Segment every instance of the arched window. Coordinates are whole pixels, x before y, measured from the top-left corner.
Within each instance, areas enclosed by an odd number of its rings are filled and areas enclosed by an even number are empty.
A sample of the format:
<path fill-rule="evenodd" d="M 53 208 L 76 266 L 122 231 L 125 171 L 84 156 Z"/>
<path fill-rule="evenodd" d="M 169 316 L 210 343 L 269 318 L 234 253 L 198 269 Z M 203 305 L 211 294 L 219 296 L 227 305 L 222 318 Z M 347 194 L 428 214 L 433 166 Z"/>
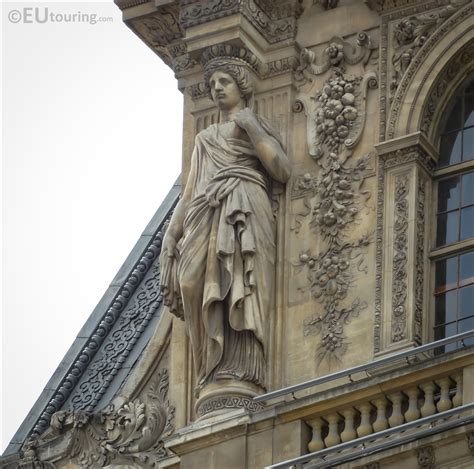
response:
<path fill-rule="evenodd" d="M 433 337 L 436 340 L 469 330 L 474 329 L 474 80 L 472 79 L 457 91 L 449 107 L 439 142 L 439 161 L 436 173 L 437 189 L 435 248 L 432 252 L 432 258 L 435 262 L 434 312 Z M 451 344 L 439 352 L 449 351 L 455 348 L 457 344 Z"/>

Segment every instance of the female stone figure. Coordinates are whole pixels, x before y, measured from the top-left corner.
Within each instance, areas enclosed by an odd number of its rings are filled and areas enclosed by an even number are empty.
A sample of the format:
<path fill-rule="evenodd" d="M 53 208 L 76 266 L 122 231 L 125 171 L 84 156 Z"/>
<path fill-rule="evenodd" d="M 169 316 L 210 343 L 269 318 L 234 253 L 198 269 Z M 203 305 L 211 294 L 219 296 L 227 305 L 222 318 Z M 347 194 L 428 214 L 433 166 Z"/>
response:
<path fill-rule="evenodd" d="M 276 132 L 249 108 L 253 98 L 253 88 L 245 63 L 240 59 L 215 59 L 207 65 L 205 75 L 213 100 L 219 109 L 219 123 L 211 125 L 196 136 L 189 177 L 164 237 L 160 261 L 162 272 L 161 288 L 170 311 L 185 321 L 192 349 L 199 390 L 208 384 L 241 381 L 252 383 L 259 389 L 265 388 L 265 367 L 266 331 L 273 308 L 275 257 L 275 238 L 274 221 L 269 192 L 272 179 L 285 184 L 290 175 L 290 166 Z"/>

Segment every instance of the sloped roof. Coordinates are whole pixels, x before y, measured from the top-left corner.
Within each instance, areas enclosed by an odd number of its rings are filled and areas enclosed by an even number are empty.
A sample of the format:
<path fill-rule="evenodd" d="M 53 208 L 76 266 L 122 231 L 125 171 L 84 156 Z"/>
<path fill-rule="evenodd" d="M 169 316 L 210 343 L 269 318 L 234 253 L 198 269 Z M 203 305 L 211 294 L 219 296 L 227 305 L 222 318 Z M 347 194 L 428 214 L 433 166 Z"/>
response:
<path fill-rule="evenodd" d="M 121 387 L 148 343 L 162 312 L 162 299 L 159 293 L 159 257 L 161 246 L 163 227 L 177 203 L 181 189 L 180 180 L 176 181 L 100 300 L 34 405 L 15 434 L 5 451 L 4 456 L 18 452 L 29 437 L 39 436 L 48 426 L 52 415 L 59 410 L 68 410 L 92 412 L 108 405 Z"/>

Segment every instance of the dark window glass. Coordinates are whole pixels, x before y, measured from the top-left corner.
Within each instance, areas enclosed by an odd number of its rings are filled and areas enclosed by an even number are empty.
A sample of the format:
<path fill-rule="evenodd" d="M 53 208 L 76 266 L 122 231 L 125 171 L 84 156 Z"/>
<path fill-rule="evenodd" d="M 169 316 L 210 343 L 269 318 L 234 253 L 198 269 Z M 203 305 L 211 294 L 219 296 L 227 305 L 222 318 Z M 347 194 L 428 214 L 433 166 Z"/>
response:
<path fill-rule="evenodd" d="M 471 160 L 474 159 L 474 127 L 466 128 L 463 132 L 463 161 Z"/>
<path fill-rule="evenodd" d="M 455 335 L 458 333 L 457 328 L 457 322 L 452 322 L 454 323 L 450 323 L 445 326 L 445 336 L 448 337 Z M 445 352 L 447 352 L 455 350 L 458 346 L 456 343 L 452 343 L 445 346 Z"/>
<path fill-rule="evenodd" d="M 435 325 L 440 325 L 444 323 L 452 322 L 457 320 L 457 290 L 453 290 L 444 294 L 442 294 L 436 297 L 435 306 L 436 311 L 435 314 Z"/>
<path fill-rule="evenodd" d="M 474 95 L 468 95 L 465 100 L 464 123 L 464 127 L 474 126 Z"/>
<path fill-rule="evenodd" d="M 474 237 L 474 172 L 470 172 L 466 174 L 439 181 L 438 186 L 438 201 L 437 232 L 436 245 L 441 246 Z"/>
<path fill-rule="evenodd" d="M 474 316 L 469 317 L 469 318 L 459 321 L 459 331 L 458 333 L 466 332 L 466 331 L 474 329 Z"/>
<path fill-rule="evenodd" d="M 474 316 L 471 317 L 463 320 L 459 322 L 459 329 L 458 333 L 466 332 L 474 329 Z M 465 339 L 464 342 L 466 346 L 474 344 L 474 337 L 470 337 L 472 338 Z"/>
<path fill-rule="evenodd" d="M 449 212 L 438 216 L 437 239 L 437 245 L 440 246 L 453 243 L 458 241 L 459 237 L 459 214 L 458 210 L 453 212 Z"/>
<path fill-rule="evenodd" d="M 443 326 L 439 326 L 434 328 L 434 339 L 435 341 L 440 340 L 446 337 L 445 333 L 445 329 L 444 324 Z"/>
<path fill-rule="evenodd" d="M 474 283 L 474 252 L 470 252 L 460 256 L 459 283 L 460 286 L 464 286 L 469 284 Z"/>
<path fill-rule="evenodd" d="M 459 208 L 460 200 L 460 179 L 461 178 L 457 177 L 452 178 L 440 181 L 438 187 L 438 212 L 443 212 L 448 211 Z"/>
<path fill-rule="evenodd" d="M 463 207 L 474 204 L 474 172 L 466 173 L 462 178 L 462 197 L 461 204 Z"/>
<path fill-rule="evenodd" d="M 459 289 L 459 319 L 464 319 L 474 315 L 474 285 L 472 285 Z"/>
<path fill-rule="evenodd" d="M 436 285 L 435 294 L 435 310 L 434 333 L 434 340 L 438 340 L 442 338 L 461 333 L 464 331 L 474 329 L 474 251 L 469 252 L 438 261 L 435 266 L 435 281 Z M 456 349 L 459 345 L 454 344 L 451 346 L 441 347 L 435 351 L 436 354 Z"/>
<path fill-rule="evenodd" d="M 445 126 L 444 133 L 447 133 L 453 131 L 462 129 L 463 125 L 463 95 L 457 97 L 454 105 L 450 113 L 447 121 Z"/>
<path fill-rule="evenodd" d="M 474 81 L 470 81 L 469 85 L 459 91 L 457 95 L 453 100 L 454 105 L 446 111 L 448 115 L 440 140 L 440 148 L 439 167 L 456 164 L 462 161 L 466 161 L 474 159 L 474 92 L 472 91 L 474 87 Z"/>
<path fill-rule="evenodd" d="M 460 239 L 463 240 L 474 237 L 474 206 L 466 208 L 461 209 L 461 226 Z M 449 221 L 449 216 L 448 219 Z"/>
<path fill-rule="evenodd" d="M 464 92 L 468 95 L 474 95 L 474 80 L 473 80 L 469 82 L 469 83 L 466 87 L 466 91 Z"/>
<path fill-rule="evenodd" d="M 456 131 L 442 136 L 441 140 L 440 157 L 440 166 L 445 166 L 455 164 L 461 162 L 462 142 L 462 131 Z"/>
<path fill-rule="evenodd" d="M 436 281 L 436 293 L 442 293 L 448 290 L 452 289 L 457 288 L 458 280 L 458 262 L 457 257 L 453 257 L 440 261 L 436 263 L 436 273 L 435 277 Z"/>

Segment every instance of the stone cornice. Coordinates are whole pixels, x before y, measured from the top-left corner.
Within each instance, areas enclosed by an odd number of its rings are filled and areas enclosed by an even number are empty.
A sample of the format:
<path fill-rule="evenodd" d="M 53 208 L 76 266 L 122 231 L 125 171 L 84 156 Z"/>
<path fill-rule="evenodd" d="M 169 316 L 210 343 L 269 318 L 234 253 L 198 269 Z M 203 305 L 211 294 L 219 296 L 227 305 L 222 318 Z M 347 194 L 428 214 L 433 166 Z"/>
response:
<path fill-rule="evenodd" d="M 227 30 L 226 41 L 236 43 L 250 49 L 254 47 L 248 42 L 255 42 L 256 38 L 263 38 L 262 43 L 274 49 L 281 43 L 285 47 L 294 42 L 297 30 L 297 20 L 303 10 L 300 0 L 284 0 L 277 2 L 271 2 L 267 0 L 190 0 L 145 2 L 141 0 L 116 0 L 116 3 L 123 12 L 125 23 L 179 76 L 189 72 L 194 72 L 194 68 L 199 66 L 200 56 L 203 48 L 222 43 L 222 33 Z M 205 44 L 201 44 L 201 36 L 206 37 Z M 248 34 L 253 40 L 246 39 Z"/>
<path fill-rule="evenodd" d="M 418 147 L 435 162 L 437 161 L 438 155 L 437 151 L 422 132 L 417 132 L 405 136 L 385 141 L 374 146 L 375 147 L 379 155 L 384 158 L 397 152 L 406 150 L 408 148 Z"/>
<path fill-rule="evenodd" d="M 364 2 L 370 9 L 375 11 L 380 14 L 384 14 L 388 11 L 408 6 L 413 6 L 414 3 L 417 3 L 417 0 L 364 0 Z"/>
<path fill-rule="evenodd" d="M 114 3 L 121 9 L 119 10 L 123 10 L 144 4 L 149 2 L 149 0 L 114 0 Z"/>

